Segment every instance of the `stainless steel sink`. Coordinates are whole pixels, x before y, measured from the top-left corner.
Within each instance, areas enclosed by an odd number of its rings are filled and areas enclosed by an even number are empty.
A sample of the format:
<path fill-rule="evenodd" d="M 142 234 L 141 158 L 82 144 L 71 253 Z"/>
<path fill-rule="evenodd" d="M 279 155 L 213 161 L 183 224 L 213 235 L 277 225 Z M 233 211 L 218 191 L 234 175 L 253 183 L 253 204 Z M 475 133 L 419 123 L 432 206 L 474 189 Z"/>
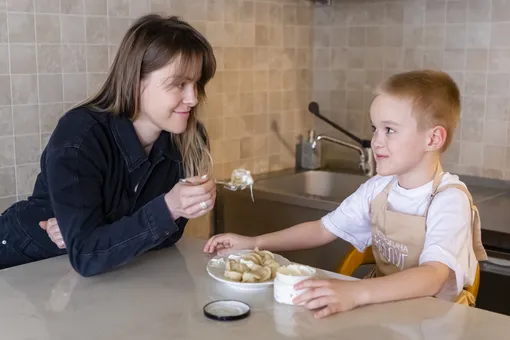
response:
<path fill-rule="evenodd" d="M 330 200 L 339 203 L 355 191 L 356 191 L 361 184 L 368 180 L 368 177 L 360 175 L 322 171 L 308 171 L 297 173 L 256 181 L 254 189 L 278 193 L 282 193 L 304 197 L 326 200 Z"/>

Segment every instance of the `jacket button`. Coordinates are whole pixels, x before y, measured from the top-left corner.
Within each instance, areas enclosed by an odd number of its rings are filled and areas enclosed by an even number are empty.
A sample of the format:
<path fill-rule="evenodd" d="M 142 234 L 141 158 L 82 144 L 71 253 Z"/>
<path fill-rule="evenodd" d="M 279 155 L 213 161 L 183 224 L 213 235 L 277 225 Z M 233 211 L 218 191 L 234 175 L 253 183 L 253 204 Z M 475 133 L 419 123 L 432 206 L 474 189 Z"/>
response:
<path fill-rule="evenodd" d="M 8 242 L 5 240 L 3 240 L 2 243 L 4 245 Z"/>
<path fill-rule="evenodd" d="M 167 237 L 169 234 L 169 232 L 167 231 L 164 233 Z"/>

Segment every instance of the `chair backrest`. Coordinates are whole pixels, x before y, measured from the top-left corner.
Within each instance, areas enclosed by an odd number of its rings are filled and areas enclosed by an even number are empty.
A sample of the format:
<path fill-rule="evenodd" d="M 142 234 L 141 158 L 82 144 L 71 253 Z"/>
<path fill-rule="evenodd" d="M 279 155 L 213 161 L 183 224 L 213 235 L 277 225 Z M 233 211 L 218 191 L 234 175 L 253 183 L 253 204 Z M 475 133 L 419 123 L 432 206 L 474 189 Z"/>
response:
<path fill-rule="evenodd" d="M 356 248 L 352 247 L 338 267 L 337 273 L 348 276 L 352 276 L 354 272 L 359 266 L 369 264 L 375 264 L 375 259 L 373 255 L 372 246 L 366 248 L 365 252 L 361 253 Z"/>

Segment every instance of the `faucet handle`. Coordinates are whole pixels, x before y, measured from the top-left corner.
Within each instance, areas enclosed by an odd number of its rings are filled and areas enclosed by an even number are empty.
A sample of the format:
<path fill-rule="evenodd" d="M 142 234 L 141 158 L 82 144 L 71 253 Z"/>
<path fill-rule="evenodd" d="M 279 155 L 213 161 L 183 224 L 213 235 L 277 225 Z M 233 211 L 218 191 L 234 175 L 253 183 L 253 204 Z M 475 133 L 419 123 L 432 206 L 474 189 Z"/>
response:
<path fill-rule="evenodd" d="M 314 129 L 310 129 L 308 132 L 308 141 L 309 143 L 313 143 L 315 140 L 315 135 L 316 137 L 315 131 Z"/>

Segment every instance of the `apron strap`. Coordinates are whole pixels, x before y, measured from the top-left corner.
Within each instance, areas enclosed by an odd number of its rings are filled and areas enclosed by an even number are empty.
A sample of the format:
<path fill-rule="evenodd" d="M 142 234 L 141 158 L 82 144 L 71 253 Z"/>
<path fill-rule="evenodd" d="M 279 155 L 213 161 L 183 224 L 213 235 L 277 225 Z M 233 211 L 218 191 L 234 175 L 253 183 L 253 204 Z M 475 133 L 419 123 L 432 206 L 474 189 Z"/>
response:
<path fill-rule="evenodd" d="M 436 194 L 451 188 L 455 188 L 460 190 L 464 192 L 468 198 L 471 206 L 472 216 L 472 235 L 473 249 L 475 254 L 478 261 L 484 261 L 488 259 L 487 254 L 484 248 L 481 237 L 481 223 L 478 209 L 473 203 L 472 197 L 468 190 L 464 185 L 451 183 L 443 186 L 436 191 Z"/>

